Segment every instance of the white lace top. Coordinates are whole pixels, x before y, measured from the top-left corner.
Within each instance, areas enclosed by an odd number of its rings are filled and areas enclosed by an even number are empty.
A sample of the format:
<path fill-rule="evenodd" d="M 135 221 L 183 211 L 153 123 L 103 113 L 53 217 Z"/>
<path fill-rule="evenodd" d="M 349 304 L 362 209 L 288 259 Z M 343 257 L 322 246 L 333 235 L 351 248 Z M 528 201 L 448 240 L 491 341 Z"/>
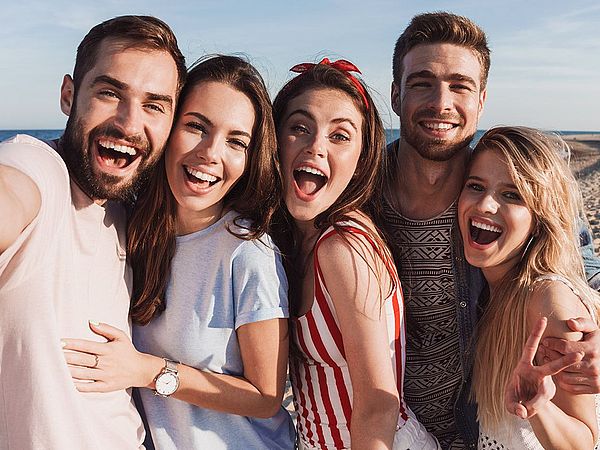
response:
<path fill-rule="evenodd" d="M 521 419 L 513 415 L 508 415 L 506 420 L 501 424 L 499 429 L 494 432 L 486 429 L 480 424 L 478 448 L 488 450 L 502 449 L 521 450 L 544 450 L 537 438 L 528 420 Z M 534 280 L 534 284 L 541 281 L 548 280 L 561 282 L 568 286 L 590 312 L 590 306 L 575 288 L 570 281 L 560 275 L 552 274 L 547 274 L 539 277 Z M 596 394 L 596 414 L 598 419 L 600 419 L 600 396 Z M 594 449 L 599 448 L 598 443 Z M 600 430 L 600 420 L 598 424 Z"/>

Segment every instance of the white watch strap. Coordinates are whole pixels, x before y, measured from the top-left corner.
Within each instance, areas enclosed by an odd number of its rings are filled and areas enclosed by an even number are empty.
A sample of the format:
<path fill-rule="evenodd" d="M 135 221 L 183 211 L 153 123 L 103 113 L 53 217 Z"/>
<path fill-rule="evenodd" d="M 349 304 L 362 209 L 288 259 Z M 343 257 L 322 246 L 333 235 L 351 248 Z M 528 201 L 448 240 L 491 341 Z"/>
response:
<path fill-rule="evenodd" d="M 164 370 L 167 370 L 173 372 L 177 374 L 178 373 L 177 366 L 180 363 L 178 362 L 164 358 L 165 362 L 165 365 Z"/>

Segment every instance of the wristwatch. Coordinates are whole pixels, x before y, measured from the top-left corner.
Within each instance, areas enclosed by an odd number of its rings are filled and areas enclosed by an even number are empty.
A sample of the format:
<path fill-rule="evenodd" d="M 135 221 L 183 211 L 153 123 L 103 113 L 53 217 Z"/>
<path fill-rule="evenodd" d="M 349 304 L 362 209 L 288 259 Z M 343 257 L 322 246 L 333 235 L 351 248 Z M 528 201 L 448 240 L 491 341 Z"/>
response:
<path fill-rule="evenodd" d="M 163 397 L 168 397 L 175 393 L 179 386 L 179 377 L 177 367 L 178 362 L 173 361 L 165 358 L 165 366 L 155 378 L 155 395 Z"/>

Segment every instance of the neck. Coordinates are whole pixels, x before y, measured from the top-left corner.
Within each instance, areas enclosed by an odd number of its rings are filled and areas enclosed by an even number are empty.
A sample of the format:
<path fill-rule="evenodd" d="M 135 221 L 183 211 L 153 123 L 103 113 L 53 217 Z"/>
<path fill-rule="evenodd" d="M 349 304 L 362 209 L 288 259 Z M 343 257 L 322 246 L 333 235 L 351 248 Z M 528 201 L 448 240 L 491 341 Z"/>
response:
<path fill-rule="evenodd" d="M 490 294 L 495 293 L 502 280 L 514 267 L 514 261 L 508 261 L 502 264 L 490 267 L 482 268 L 482 272 L 489 286 Z"/>
<path fill-rule="evenodd" d="M 458 153 L 451 159 L 446 161 L 436 161 L 425 159 L 410 145 L 403 140 L 399 140 L 397 146 L 396 167 L 392 168 L 395 177 L 387 181 L 386 197 L 393 207 L 405 217 L 417 220 L 424 220 L 437 216 L 447 209 L 458 197 L 462 188 L 466 164 L 469 156 L 468 147 Z"/>
<path fill-rule="evenodd" d="M 223 205 L 220 203 L 206 210 L 195 212 L 191 212 L 188 210 L 182 210 L 182 208 L 178 206 L 177 210 L 176 231 L 176 235 L 181 236 L 205 229 L 218 221 L 226 212 L 223 208 Z"/>
<path fill-rule="evenodd" d="M 297 261 L 298 267 L 305 267 L 307 261 L 311 254 L 315 244 L 320 235 L 319 231 L 314 225 L 314 220 L 308 221 L 295 221 L 298 235 L 298 241 L 300 246 L 297 255 L 298 260 Z"/>
<path fill-rule="evenodd" d="M 302 248 L 306 248 L 309 244 L 314 244 L 318 238 L 319 234 L 319 230 L 314 226 L 314 221 L 295 221 L 299 234 L 301 244 Z"/>

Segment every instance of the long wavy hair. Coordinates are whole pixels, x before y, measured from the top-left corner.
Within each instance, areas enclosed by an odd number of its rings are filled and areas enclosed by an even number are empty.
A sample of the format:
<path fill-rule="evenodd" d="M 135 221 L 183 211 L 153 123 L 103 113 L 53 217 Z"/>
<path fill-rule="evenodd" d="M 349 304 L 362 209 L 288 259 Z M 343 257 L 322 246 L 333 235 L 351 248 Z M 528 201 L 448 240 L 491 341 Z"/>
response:
<path fill-rule="evenodd" d="M 280 131 L 284 120 L 288 104 L 295 98 L 310 90 L 334 90 L 343 92 L 351 98 L 363 117 L 362 131 L 363 141 L 355 175 L 336 201 L 326 210 L 319 214 L 314 221 L 314 226 L 322 233 L 332 225 L 342 236 L 347 237 L 339 223 L 350 219 L 349 213 L 359 211 L 376 222 L 381 216 L 380 201 L 383 185 L 383 172 L 385 144 L 385 136 L 384 129 L 375 105 L 366 85 L 359 79 L 364 89 L 364 97 L 345 72 L 325 64 L 318 64 L 287 82 L 277 95 L 273 103 L 273 111 L 276 129 Z M 293 220 L 283 204 L 277 213 L 277 223 L 274 234 L 278 246 L 286 257 L 286 268 L 294 273 L 291 278 L 300 278 L 300 271 L 306 270 L 290 262 L 295 260 L 300 251 L 300 236 Z M 373 235 L 379 251 L 387 251 L 386 244 L 377 232 Z M 373 224 L 362 224 L 368 229 L 373 229 Z M 354 215 L 351 220 L 361 222 Z"/>
<path fill-rule="evenodd" d="M 262 77 L 252 65 L 240 57 L 217 55 L 207 57 L 199 61 L 189 70 L 186 83 L 182 91 L 176 118 L 188 95 L 200 84 L 206 82 L 218 82 L 228 85 L 246 95 L 254 105 L 255 119 L 251 142 L 247 151 L 247 163 L 243 175 L 223 199 L 225 210 L 233 209 L 238 213 L 235 220 L 236 226 L 248 220 L 249 225 L 242 235 L 235 235 L 243 239 L 258 239 L 269 230 L 271 218 L 279 202 L 281 187 L 281 178 L 271 103 Z M 128 228 L 128 254 L 133 270 L 133 290 L 130 313 L 133 321 L 139 324 L 146 324 L 165 309 L 166 305 L 164 297 L 176 244 L 176 201 L 169 187 L 165 170 L 165 158 L 163 154 L 147 186 L 138 197 Z"/>
<path fill-rule="evenodd" d="M 546 135 L 538 130 L 524 127 L 496 127 L 486 132 L 474 149 L 472 161 L 482 152 L 496 149 L 503 155 L 514 183 L 532 215 L 534 224 L 529 245 L 523 246 L 521 259 L 505 276 L 491 294 L 484 313 L 478 325 L 474 367 L 473 393 L 478 405 L 479 422 L 491 429 L 496 429 L 507 416 L 504 406 L 504 390 L 519 359 L 529 334 L 527 320 L 528 301 L 533 283 L 540 275 L 555 274 L 563 276 L 571 282 L 591 311 L 593 318 L 597 319 L 600 296 L 586 284 L 582 259 L 579 252 L 578 225 L 583 207 L 580 191 L 565 159 L 561 157 L 570 154 L 567 145 L 557 136 Z"/>

